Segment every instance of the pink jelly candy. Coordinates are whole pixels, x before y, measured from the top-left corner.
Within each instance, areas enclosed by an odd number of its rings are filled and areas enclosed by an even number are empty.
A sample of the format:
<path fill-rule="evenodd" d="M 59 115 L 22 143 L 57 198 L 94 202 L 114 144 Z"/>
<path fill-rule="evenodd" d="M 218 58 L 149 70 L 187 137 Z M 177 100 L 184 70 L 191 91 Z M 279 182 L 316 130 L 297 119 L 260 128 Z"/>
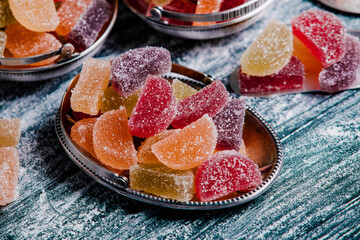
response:
<path fill-rule="evenodd" d="M 320 88 L 324 91 L 330 92 L 334 92 L 347 89 L 356 82 L 360 82 L 360 43 L 359 39 L 353 36 L 346 34 L 346 51 L 344 55 L 340 60 L 329 67 L 325 68 L 320 72 L 319 76 L 319 80 Z"/>
<path fill-rule="evenodd" d="M 78 51 L 83 51 L 91 46 L 95 41 L 102 28 L 107 21 L 110 17 L 112 13 L 112 8 L 110 4 L 105 0 L 94 0 L 89 6 L 68 35 L 66 37 L 67 42 L 72 43 Z"/>
<path fill-rule="evenodd" d="M 14 147 L 0 147 L 0 206 L 5 205 L 15 200 L 18 194 L 16 190 L 16 186 L 18 181 L 19 165 L 19 157 L 17 149 Z"/>
<path fill-rule="evenodd" d="M 227 195 L 236 191 L 247 191 L 260 185 L 262 181 L 261 173 L 257 165 L 247 157 L 234 150 L 224 150 L 216 153 L 206 160 L 198 169 L 195 178 L 195 188 L 197 197 L 202 201 L 210 201 Z"/>
<path fill-rule="evenodd" d="M 158 76 L 149 75 L 146 80 L 145 84 L 129 120 L 129 128 L 132 135 L 139 137 L 149 137 L 159 133 L 167 128 L 175 117 L 176 111 L 176 99 L 171 86 L 168 81 Z"/>
<path fill-rule="evenodd" d="M 145 82 L 148 75 L 155 75 L 159 76 L 164 74 L 170 72 L 171 68 L 171 61 L 170 52 L 164 48 L 156 47 L 145 47 L 143 48 L 139 48 L 125 52 L 119 56 L 113 61 L 111 69 L 111 81 L 115 91 L 123 96 L 127 96 L 139 89 L 143 86 Z"/>
<path fill-rule="evenodd" d="M 251 76 L 243 73 L 239 69 L 239 85 L 241 93 L 256 93 L 277 91 L 299 89 L 303 88 L 304 83 L 305 79 L 304 65 L 297 58 L 293 56 L 285 67 L 277 73 L 266 76 Z"/>
<path fill-rule="evenodd" d="M 178 102 L 176 118 L 172 121 L 172 126 L 176 128 L 182 128 L 199 119 L 205 114 L 207 114 L 212 117 L 221 111 L 229 100 L 229 95 L 226 88 L 220 80 L 216 80 L 211 84 L 207 86 L 201 90 L 196 94 L 186 98 Z"/>
<path fill-rule="evenodd" d="M 224 150 L 234 150 L 239 151 L 241 147 L 242 141 L 242 136 L 244 121 L 246 104 L 244 99 L 240 98 L 231 99 L 223 109 L 218 114 L 213 117 L 213 120 L 218 132 L 218 136 L 216 149 L 217 151 Z"/>
<path fill-rule="evenodd" d="M 345 28 L 339 19 L 334 14 L 318 9 L 312 9 L 304 12 L 292 19 L 292 26 L 293 34 L 308 47 L 313 55 L 322 63 L 325 68 L 337 62 L 341 58 L 345 51 Z"/>

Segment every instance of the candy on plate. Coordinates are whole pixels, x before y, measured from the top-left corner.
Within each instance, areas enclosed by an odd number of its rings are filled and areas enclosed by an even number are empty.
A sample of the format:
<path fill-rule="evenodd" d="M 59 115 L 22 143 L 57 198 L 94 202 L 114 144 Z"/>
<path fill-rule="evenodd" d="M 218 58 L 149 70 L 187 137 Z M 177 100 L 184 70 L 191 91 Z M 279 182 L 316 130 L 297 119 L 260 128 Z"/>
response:
<path fill-rule="evenodd" d="M 0 206 L 3 206 L 13 201 L 17 198 L 18 194 L 16 190 L 16 186 L 18 181 L 19 167 L 19 157 L 17 149 L 14 147 L 0 147 Z"/>

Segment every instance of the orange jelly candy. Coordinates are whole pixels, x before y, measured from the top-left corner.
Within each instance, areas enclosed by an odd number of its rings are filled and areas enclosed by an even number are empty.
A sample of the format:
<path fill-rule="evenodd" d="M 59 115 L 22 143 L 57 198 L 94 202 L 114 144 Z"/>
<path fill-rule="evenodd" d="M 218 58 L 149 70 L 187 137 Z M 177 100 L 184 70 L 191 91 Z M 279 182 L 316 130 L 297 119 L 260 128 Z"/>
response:
<path fill-rule="evenodd" d="M 16 118 L 17 119 L 0 119 L 0 147 L 15 147 L 18 143 L 20 138 L 21 132 L 21 120 Z"/>
<path fill-rule="evenodd" d="M 196 7 L 195 14 L 209 14 L 219 12 L 221 5 L 222 1 L 220 0 L 199 0 L 198 2 L 197 0 L 197 5 Z M 195 22 L 194 21 L 193 26 L 203 26 L 208 25 L 215 24 L 215 22 Z"/>
<path fill-rule="evenodd" d="M 19 165 L 19 157 L 17 149 L 14 147 L 0 147 L 0 206 L 3 206 L 15 200 L 18 194 L 16 190 L 16 186 L 18 181 Z"/>
<path fill-rule="evenodd" d="M 323 66 L 321 62 L 313 55 L 311 53 L 309 49 L 305 46 L 303 42 L 302 42 L 295 36 L 293 36 L 293 44 L 294 48 L 293 55 L 297 57 L 304 65 L 306 73 L 307 72 L 318 73 L 322 70 Z"/>
<path fill-rule="evenodd" d="M 96 157 L 94 150 L 93 143 L 93 132 L 94 126 L 97 120 L 96 118 L 90 118 L 86 119 L 83 119 L 77 122 L 72 126 L 71 131 L 71 139 L 77 144 L 83 148 L 93 156 Z"/>
<path fill-rule="evenodd" d="M 85 62 L 81 71 L 79 79 L 72 93 L 71 100 L 71 106 L 72 110 L 92 115 L 97 115 L 100 111 L 102 96 L 109 83 L 110 73 L 110 62 L 106 61 L 99 60 L 94 58 L 88 58 Z"/>
<path fill-rule="evenodd" d="M 137 163 L 136 151 L 134 145 L 132 137 L 129 131 L 128 124 L 128 119 L 126 109 L 122 107 L 118 110 L 114 110 L 107 112 L 100 116 L 95 124 L 93 134 L 93 139 L 94 149 L 95 153 L 98 158 L 103 164 L 115 169 L 120 170 L 124 170 Z"/>
<path fill-rule="evenodd" d="M 182 170 L 194 168 L 199 166 L 204 161 L 214 152 L 217 142 L 217 129 L 211 118 L 206 113 L 202 118 L 179 130 L 162 140 L 156 143 L 152 147 L 152 151 L 162 163 L 170 168 Z"/>

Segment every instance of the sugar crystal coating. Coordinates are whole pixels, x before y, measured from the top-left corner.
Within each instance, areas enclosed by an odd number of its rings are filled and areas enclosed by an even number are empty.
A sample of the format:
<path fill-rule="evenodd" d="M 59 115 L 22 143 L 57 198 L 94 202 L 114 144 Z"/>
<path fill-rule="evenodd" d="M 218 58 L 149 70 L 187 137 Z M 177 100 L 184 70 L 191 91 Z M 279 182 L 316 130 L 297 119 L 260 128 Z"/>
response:
<path fill-rule="evenodd" d="M 229 99 L 229 95 L 224 85 L 220 80 L 216 80 L 211 84 L 207 86 L 201 90 L 196 94 L 188 97 L 178 102 L 177 110 L 177 114 L 175 118 L 172 123 L 172 126 L 176 128 L 182 128 L 199 119 L 205 114 L 207 114 L 212 117 L 223 109 Z"/>
<path fill-rule="evenodd" d="M 216 115 L 212 118 L 217 129 L 218 134 L 216 150 L 230 150 L 235 149 L 233 150 L 239 151 L 241 147 L 242 141 L 242 134 L 244 122 L 246 105 L 244 99 L 241 98 L 231 99 L 223 109 Z"/>
<path fill-rule="evenodd" d="M 0 147 L 0 206 L 3 206 L 13 201 L 17 198 L 18 194 L 16 190 L 16 186 L 18 181 L 19 165 L 19 157 L 17 149 L 14 147 Z"/>
<path fill-rule="evenodd" d="M 13 119 L 0 119 L 0 147 L 15 147 L 18 143 L 20 138 L 21 132 L 21 120 L 17 118 Z"/>
<path fill-rule="evenodd" d="M 302 89 L 304 85 L 305 77 L 304 67 L 300 60 L 299 61 L 296 57 L 292 57 L 286 66 L 277 73 L 266 76 L 251 76 L 243 73 L 240 67 L 239 74 L 239 85 L 241 93 L 250 93 L 273 92 L 285 90 Z"/>
<path fill-rule="evenodd" d="M 9 5 L 12 12 L 17 21 L 23 26 L 28 29 L 32 31 L 39 32 L 43 32 L 54 31 L 59 23 L 59 18 L 56 11 L 55 5 L 53 0 L 9 0 Z"/>
<path fill-rule="evenodd" d="M 111 69 L 111 81 L 115 91 L 123 96 L 127 96 L 131 94 L 135 91 L 141 88 L 144 84 L 148 75 L 156 75 L 160 76 L 171 71 L 171 61 L 170 52 L 164 48 L 154 47 L 145 47 L 143 48 L 139 48 L 128 51 L 120 55 L 113 61 Z"/>
<path fill-rule="evenodd" d="M 261 184 L 262 180 L 260 171 L 257 165 L 247 157 L 234 150 L 224 150 L 216 153 L 206 160 L 197 170 L 195 178 L 195 189 L 197 197 L 202 201 L 211 201 L 237 191 L 248 191 L 252 188 L 254 188 Z"/>
<path fill-rule="evenodd" d="M 198 0 L 197 3 L 196 7 L 195 14 L 209 14 L 219 12 L 221 6 L 222 0 Z M 204 26 L 208 25 L 215 24 L 215 22 L 193 22 L 193 26 Z"/>
<path fill-rule="evenodd" d="M 194 168 L 198 166 L 215 151 L 217 140 L 217 130 L 211 118 L 206 113 L 204 116 L 193 123 L 179 130 L 162 140 L 152 145 L 152 151 L 158 159 L 161 162 L 168 167 L 181 170 Z"/>
<path fill-rule="evenodd" d="M 16 21 L 10 9 L 8 0 L 0 0 L 0 28 L 6 27 L 7 25 L 15 22 Z"/>
<path fill-rule="evenodd" d="M 0 57 L 4 57 L 4 53 L 6 44 L 7 36 L 5 33 L 6 32 L 0 31 Z"/>
<path fill-rule="evenodd" d="M 176 100 L 170 84 L 167 80 L 157 76 L 149 75 L 146 80 L 138 100 L 129 119 L 129 126 L 130 132 L 133 136 L 142 137 L 149 137 L 164 131 L 170 125 L 176 114 Z"/>
<path fill-rule="evenodd" d="M 322 64 L 315 56 L 311 54 L 310 50 L 304 45 L 302 41 L 301 41 L 295 36 L 293 36 L 293 43 L 294 47 L 293 56 L 297 57 L 303 64 L 306 72 L 319 73 L 322 69 L 323 68 Z"/>
<path fill-rule="evenodd" d="M 130 187 L 135 190 L 138 190 L 157 195 L 158 196 L 183 202 L 189 201 L 193 198 L 194 194 L 194 173 L 190 170 L 176 170 L 170 169 L 161 164 L 141 164 L 130 167 Z"/>
<path fill-rule="evenodd" d="M 283 23 L 275 20 L 271 20 L 264 30 L 246 50 L 241 58 L 241 64 L 243 73 L 250 75 L 257 76 L 263 76 L 270 75 L 276 73 L 282 69 L 289 61 L 292 55 L 293 49 L 293 43 L 292 34 L 290 28 Z"/>
<path fill-rule="evenodd" d="M 71 128 L 71 139 L 77 144 L 83 148 L 94 157 L 96 158 L 93 145 L 93 132 L 94 126 L 97 120 L 96 118 L 90 118 L 86 119 L 83 119 L 75 123 Z"/>
<path fill-rule="evenodd" d="M 110 74 L 110 62 L 97 59 L 93 58 L 89 58 L 85 60 L 78 82 L 72 92 L 71 101 L 70 101 L 72 110 L 92 115 L 97 115 L 99 112 L 103 93 L 108 86 L 109 82 Z"/>
<path fill-rule="evenodd" d="M 309 48 L 312 54 L 321 62 L 324 67 L 328 67 L 336 62 L 341 58 L 345 51 L 345 35 L 346 31 L 345 28 L 339 19 L 333 13 L 318 9 L 311 9 L 306 11 L 305 11 L 292 19 L 292 26 L 293 34 Z"/>
<path fill-rule="evenodd" d="M 319 78 L 320 88 L 324 91 L 330 92 L 334 92 L 347 89 L 355 83 L 360 83 L 360 43 L 359 39 L 348 34 L 346 36 L 346 50 L 344 55 L 339 61 L 328 67 L 323 69 L 319 74 Z"/>
<path fill-rule="evenodd" d="M 95 124 L 93 132 L 93 138 L 94 150 L 96 155 L 100 161 L 105 165 L 118 170 L 124 170 L 137 163 L 136 151 L 133 142 L 132 137 L 129 131 L 128 124 L 128 120 L 127 116 L 126 109 L 122 107 L 118 110 L 109 111 L 100 116 Z"/>
<path fill-rule="evenodd" d="M 187 84 L 182 82 L 182 81 L 175 79 L 174 79 L 172 83 L 172 87 L 176 98 L 178 101 L 190 96 L 191 96 L 197 93 L 198 91 Z"/>
<path fill-rule="evenodd" d="M 77 22 L 70 32 L 66 37 L 66 41 L 73 44 L 76 49 L 81 52 L 90 47 L 95 41 L 101 30 L 104 25 L 112 15 L 112 8 L 110 4 L 105 0 L 94 0 L 88 7 L 84 13 Z"/>

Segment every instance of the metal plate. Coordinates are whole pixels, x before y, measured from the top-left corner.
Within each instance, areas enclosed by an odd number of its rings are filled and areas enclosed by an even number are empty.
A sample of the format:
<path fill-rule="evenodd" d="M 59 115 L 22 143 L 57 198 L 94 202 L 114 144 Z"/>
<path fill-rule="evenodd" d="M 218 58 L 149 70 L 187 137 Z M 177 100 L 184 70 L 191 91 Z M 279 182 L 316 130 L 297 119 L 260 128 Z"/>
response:
<path fill-rule="evenodd" d="M 257 152 L 257 156 L 253 159 L 262 169 L 262 173 L 263 181 L 261 185 L 249 192 L 245 193 L 236 193 L 221 200 L 208 202 L 193 201 L 185 202 L 180 202 L 163 198 L 142 192 L 133 190 L 129 186 L 128 176 L 119 174 L 112 171 L 101 165 L 97 160 L 93 158 L 84 150 L 73 142 L 70 137 L 70 131 L 73 123 L 66 116 L 71 115 L 70 102 L 71 92 L 78 80 L 79 76 L 73 79 L 65 93 L 56 116 L 56 132 L 61 144 L 66 152 L 73 162 L 94 179 L 100 183 L 116 192 L 133 199 L 152 204 L 176 209 L 203 210 L 227 208 L 245 203 L 259 196 L 272 185 L 279 174 L 283 164 L 283 160 L 282 147 L 279 139 L 274 131 L 271 127 L 256 111 L 249 107 L 247 107 L 245 118 L 245 125 L 243 131 L 243 137 L 246 148 L 250 151 Z M 173 64 L 173 72 L 177 73 L 166 77 L 170 80 L 175 77 L 191 85 L 200 89 L 206 85 L 204 82 L 210 83 L 211 78 L 207 75 Z M 186 75 L 183 79 L 179 78 L 179 72 L 184 72 Z M 204 79 L 201 81 L 192 79 L 193 76 Z"/>
<path fill-rule="evenodd" d="M 328 6 L 338 10 L 350 13 L 360 14 L 360 1 L 358 0 L 317 0 L 320 2 Z"/>

